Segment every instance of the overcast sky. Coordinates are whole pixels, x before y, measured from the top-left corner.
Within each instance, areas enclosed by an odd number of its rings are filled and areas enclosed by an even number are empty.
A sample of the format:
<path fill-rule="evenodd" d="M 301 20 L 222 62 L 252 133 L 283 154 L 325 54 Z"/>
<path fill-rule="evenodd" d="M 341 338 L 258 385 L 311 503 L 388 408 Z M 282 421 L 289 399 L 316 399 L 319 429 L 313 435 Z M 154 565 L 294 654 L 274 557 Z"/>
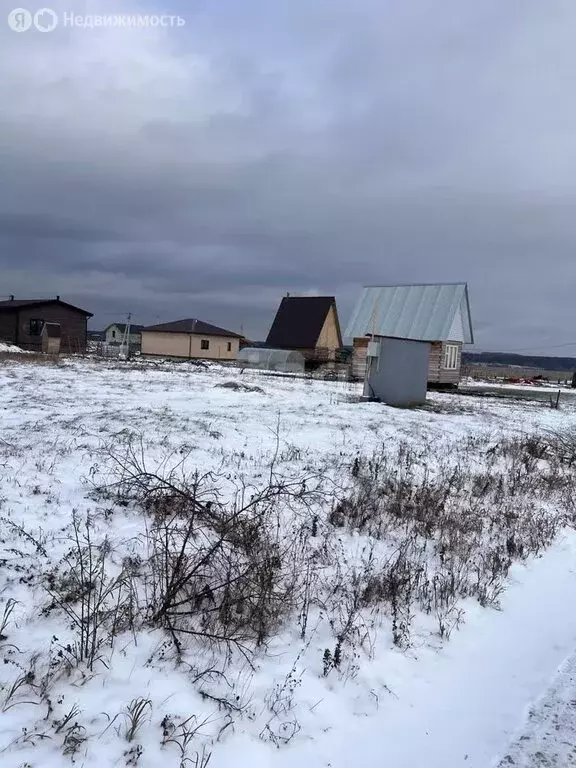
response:
<path fill-rule="evenodd" d="M 156 5 L 136 5 L 128 0 L 49 2 L 58 13 L 175 13 L 186 19 L 184 27 L 161 29 L 63 29 L 13 33 L 4 20 L 15 4 L 0 0 L 4 18 L 0 37 L 0 294 L 27 297 L 58 295 L 95 313 L 91 327 L 100 328 L 132 311 L 136 322 L 151 323 L 193 317 L 264 339 L 279 300 L 286 293 L 336 294 L 343 327 L 363 283 L 468 281 L 477 349 L 576 353 L 576 346 L 555 348 L 576 341 L 576 8 L 575 0 L 443 0 L 152 0 Z"/>

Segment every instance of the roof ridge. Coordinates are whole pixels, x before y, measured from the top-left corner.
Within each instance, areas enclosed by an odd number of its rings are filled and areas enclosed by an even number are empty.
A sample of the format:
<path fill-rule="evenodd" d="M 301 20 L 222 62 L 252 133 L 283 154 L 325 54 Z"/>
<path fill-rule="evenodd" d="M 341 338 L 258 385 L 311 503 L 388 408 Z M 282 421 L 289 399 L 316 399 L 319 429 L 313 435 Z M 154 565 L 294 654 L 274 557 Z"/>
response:
<path fill-rule="evenodd" d="M 378 335 L 434 341 L 462 341 L 466 343 L 473 343 L 473 332 L 469 309 L 468 286 L 467 282 L 456 282 L 446 283 L 436 282 L 364 286 L 352 313 L 344 334 L 346 340 L 372 332 Z M 450 338 L 456 313 L 461 313 L 463 327 L 457 338 Z"/>
<path fill-rule="evenodd" d="M 361 286 L 365 288 L 406 287 L 433 286 L 467 286 L 467 281 L 452 281 L 450 282 L 424 282 L 392 283 L 372 284 L 368 284 Z"/>
<path fill-rule="evenodd" d="M 219 335 L 233 337 L 242 338 L 241 334 L 229 330 L 195 318 L 182 318 L 182 319 L 160 323 L 156 323 L 148 326 L 144 326 L 143 331 L 158 332 L 165 331 L 165 332 L 213 335 Z"/>

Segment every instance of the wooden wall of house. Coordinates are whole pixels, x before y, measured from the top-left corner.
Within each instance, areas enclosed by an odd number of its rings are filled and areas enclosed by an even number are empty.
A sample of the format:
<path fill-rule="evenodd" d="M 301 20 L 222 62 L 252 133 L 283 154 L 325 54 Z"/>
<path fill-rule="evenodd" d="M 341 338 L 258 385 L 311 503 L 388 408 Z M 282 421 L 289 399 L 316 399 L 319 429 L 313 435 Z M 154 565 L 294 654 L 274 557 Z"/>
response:
<path fill-rule="evenodd" d="M 328 359 L 329 351 L 323 348 L 309 348 L 305 349 L 299 348 L 297 351 L 304 356 L 306 361 L 312 361 L 318 358 L 323 360 Z"/>
<path fill-rule="evenodd" d="M 316 370 L 322 367 L 332 368 L 335 364 L 336 350 L 322 347 L 304 349 L 300 348 L 296 350 L 304 357 L 306 370 Z"/>
<path fill-rule="evenodd" d="M 14 312 L 0 311 L 0 341 L 16 344 L 17 332 L 17 318 Z"/>
<path fill-rule="evenodd" d="M 335 307 L 331 306 L 325 320 L 324 324 L 320 333 L 316 344 L 316 348 L 322 348 L 334 350 L 340 347 L 340 341 L 338 333 L 337 317 Z"/>
<path fill-rule="evenodd" d="M 356 379 L 363 380 L 365 375 L 366 370 L 367 348 L 369 340 L 368 337 L 359 337 L 353 339 L 352 368 L 352 377 Z"/>
<path fill-rule="evenodd" d="M 462 343 L 458 342 L 446 342 L 452 344 L 457 345 L 458 349 L 457 369 L 444 369 L 444 354 L 446 343 L 440 342 L 433 342 L 430 346 L 430 351 L 428 373 L 428 382 L 432 384 L 451 384 L 456 385 L 460 382 Z M 359 337 L 354 339 L 353 343 L 352 366 L 352 377 L 360 381 L 364 378 L 366 367 L 366 355 L 369 337 Z"/>
<path fill-rule="evenodd" d="M 428 381 L 431 383 L 439 383 L 440 381 L 442 360 L 443 359 L 442 352 L 443 345 L 442 342 L 433 342 L 430 347 L 428 375 Z"/>
<path fill-rule="evenodd" d="M 462 342 L 435 342 L 431 344 L 429 364 L 429 374 L 428 379 L 429 383 L 438 384 L 447 384 L 458 385 L 460 378 Z M 447 344 L 457 346 L 458 350 L 457 365 L 456 369 L 445 369 L 444 364 L 445 348 Z"/>
<path fill-rule="evenodd" d="M 30 335 L 30 320 L 35 319 L 47 322 L 59 323 L 61 327 L 61 339 L 60 352 L 85 352 L 87 337 L 87 316 L 71 308 L 57 304 L 47 304 L 36 306 L 18 308 L 18 327 L 16 344 L 24 349 L 42 351 L 42 335 L 34 336 Z"/>

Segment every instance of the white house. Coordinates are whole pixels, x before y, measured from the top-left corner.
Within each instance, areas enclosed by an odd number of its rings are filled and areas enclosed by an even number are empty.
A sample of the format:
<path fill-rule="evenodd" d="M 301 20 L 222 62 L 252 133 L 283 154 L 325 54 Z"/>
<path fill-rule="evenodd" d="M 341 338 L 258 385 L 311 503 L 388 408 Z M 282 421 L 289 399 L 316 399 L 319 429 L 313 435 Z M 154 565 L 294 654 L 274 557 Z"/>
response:
<path fill-rule="evenodd" d="M 121 346 L 126 330 L 126 323 L 112 323 L 105 330 L 105 343 L 112 346 Z M 141 325 L 131 325 L 130 326 L 129 347 L 140 347 L 141 343 L 141 333 L 143 326 Z"/>

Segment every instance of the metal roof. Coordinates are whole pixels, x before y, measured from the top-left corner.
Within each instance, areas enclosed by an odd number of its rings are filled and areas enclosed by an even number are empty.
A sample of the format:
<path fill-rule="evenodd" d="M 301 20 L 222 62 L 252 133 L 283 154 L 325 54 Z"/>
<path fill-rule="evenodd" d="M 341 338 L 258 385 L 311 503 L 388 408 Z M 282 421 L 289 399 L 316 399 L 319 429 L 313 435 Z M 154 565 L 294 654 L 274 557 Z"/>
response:
<path fill-rule="evenodd" d="M 399 338 L 428 341 L 461 341 L 465 343 L 473 343 L 473 334 L 470 314 L 467 283 L 427 284 L 372 286 L 365 286 L 354 309 L 345 333 L 345 343 L 351 343 L 354 338 L 371 334 Z"/>

